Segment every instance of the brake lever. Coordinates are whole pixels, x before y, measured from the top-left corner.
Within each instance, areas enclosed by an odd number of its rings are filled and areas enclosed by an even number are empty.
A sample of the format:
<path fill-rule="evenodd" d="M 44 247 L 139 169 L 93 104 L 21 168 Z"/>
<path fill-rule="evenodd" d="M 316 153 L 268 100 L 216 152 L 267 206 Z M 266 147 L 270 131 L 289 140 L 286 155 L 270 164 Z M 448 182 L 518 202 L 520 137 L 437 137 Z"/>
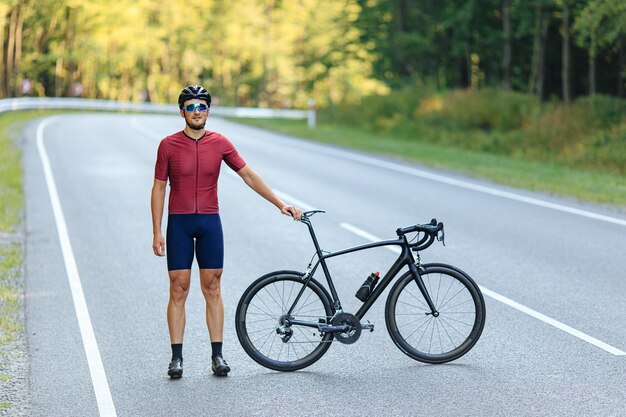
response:
<path fill-rule="evenodd" d="M 439 230 L 438 230 L 436 239 L 443 244 L 444 248 L 446 246 L 445 243 L 445 236 L 444 227 L 442 222 L 441 221 L 438 225 Z"/>

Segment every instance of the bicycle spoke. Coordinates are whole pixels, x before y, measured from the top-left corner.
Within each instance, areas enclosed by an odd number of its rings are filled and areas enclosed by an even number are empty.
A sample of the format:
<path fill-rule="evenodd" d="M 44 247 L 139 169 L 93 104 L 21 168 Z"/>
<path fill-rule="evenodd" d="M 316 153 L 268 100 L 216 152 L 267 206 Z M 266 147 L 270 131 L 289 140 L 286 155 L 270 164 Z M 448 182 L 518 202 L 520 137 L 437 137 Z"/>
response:
<path fill-rule="evenodd" d="M 258 306 L 254 304 L 250 304 L 249 307 L 253 307 L 258 309 L 258 310 L 262 312 L 263 313 L 250 313 L 248 314 L 259 315 L 265 315 L 272 318 L 275 318 L 275 316 L 267 312 Z"/>
<path fill-rule="evenodd" d="M 413 305 L 403 301 L 398 300 L 398 303 L 404 304 L 409 306 L 412 307 L 422 310 L 426 310 L 418 306 Z"/>
<path fill-rule="evenodd" d="M 417 301 L 421 304 L 423 305 L 426 310 L 430 311 L 430 309 L 426 303 L 422 301 L 422 299 L 417 297 L 411 293 L 411 291 L 407 288 L 405 287 L 406 292 L 411 296 Z M 416 286 L 418 285 L 416 284 L 415 284 Z"/>
<path fill-rule="evenodd" d="M 279 308 L 281 308 L 281 312 L 285 313 L 281 306 L 276 300 L 272 294 L 268 291 L 266 287 L 263 288 L 270 297 Z M 273 285 L 274 288 L 277 288 L 275 287 L 277 286 Z"/>
<path fill-rule="evenodd" d="M 467 335 L 459 331 L 456 327 L 449 323 L 447 321 L 445 318 L 441 318 L 446 324 L 454 330 L 460 335 L 463 337 L 466 337 Z"/>
<path fill-rule="evenodd" d="M 306 299 L 302 302 L 302 304 L 298 309 L 298 310 L 292 312 L 293 315 L 297 314 L 299 310 L 301 310 L 304 306 L 308 305 L 305 303 L 307 303 L 312 294 L 314 294 L 314 292 L 313 291 L 309 291 L 309 294 L 308 294 Z"/>
<path fill-rule="evenodd" d="M 268 318 L 262 319 L 251 321 L 246 321 L 247 325 L 248 325 L 265 321 L 269 321 L 271 320 L 275 321 L 276 319 L 272 317 L 273 318 Z"/>
<path fill-rule="evenodd" d="M 471 324 L 466 323 L 459 320 L 455 319 L 451 317 L 447 317 L 448 319 L 459 323 L 470 327 L 473 327 L 473 323 Z"/>
<path fill-rule="evenodd" d="M 427 330 L 429 324 L 431 321 L 432 320 L 428 320 L 414 330 L 413 332 L 406 337 L 406 339 L 408 339 L 414 335 L 417 331 L 425 325 Z M 432 319 L 432 316 L 426 316 L 430 319 Z M 421 337 L 420 340 L 421 342 Z M 418 343 L 419 345 L 419 340 Z"/>
<path fill-rule="evenodd" d="M 463 285 L 462 287 L 456 294 L 443 304 L 442 304 L 440 308 L 442 308 L 451 301 L 459 294 L 464 290 L 466 290 L 466 289 Z"/>
<path fill-rule="evenodd" d="M 457 346 L 447 330 L 445 326 L 442 326 L 445 332 L 448 336 L 448 337 L 450 340 L 454 349 L 456 349 Z"/>
<path fill-rule="evenodd" d="M 405 327 L 411 324 L 422 321 L 422 320 L 427 319 L 430 317 L 425 315 L 424 317 L 419 318 L 407 323 L 402 324 L 397 326 L 399 330 L 401 327 Z"/>
<path fill-rule="evenodd" d="M 448 308 L 449 309 L 441 309 L 438 311 L 442 312 L 445 312 L 451 309 L 453 309 L 461 305 L 469 302 L 473 302 L 473 299 L 470 298 L 470 299 L 464 301 L 453 306 Z"/>
<path fill-rule="evenodd" d="M 265 336 L 263 335 L 261 336 L 255 340 L 253 341 L 253 345 L 254 344 L 260 340 Z M 269 332 L 268 335 L 269 333 L 268 339 L 273 333 L 274 335 L 274 332 Z"/>
<path fill-rule="evenodd" d="M 276 327 L 274 326 L 273 326 L 269 328 L 259 329 L 252 331 L 248 331 L 249 336 L 251 334 L 257 333 L 263 331 L 275 331 Z"/>

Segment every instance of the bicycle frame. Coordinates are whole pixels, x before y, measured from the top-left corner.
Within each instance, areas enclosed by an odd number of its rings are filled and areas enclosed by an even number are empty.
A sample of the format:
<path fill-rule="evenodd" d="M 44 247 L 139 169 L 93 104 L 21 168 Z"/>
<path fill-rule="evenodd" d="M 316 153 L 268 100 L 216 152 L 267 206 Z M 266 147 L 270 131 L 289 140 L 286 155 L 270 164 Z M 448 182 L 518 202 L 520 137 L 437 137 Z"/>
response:
<path fill-rule="evenodd" d="M 345 249 L 335 252 L 324 254 L 321 249 L 309 218 L 305 218 L 300 221 L 307 225 L 316 250 L 318 260 L 312 268 L 310 263 L 304 275 L 306 281 L 286 315 L 291 316 L 291 315 L 312 276 L 320 265 L 321 265 L 330 290 L 336 312 L 342 312 L 341 303 L 330 274 L 328 267 L 326 263 L 326 259 L 350 253 L 373 248 L 393 245 L 401 247 L 401 253 L 393 264 L 383 277 L 367 299 L 359 309 L 355 315 L 360 321 L 373 304 L 379 297 L 397 274 L 407 265 L 415 281 L 428 304 L 433 315 L 437 316 L 438 313 L 428 293 L 415 263 L 415 259 L 411 252 L 410 245 L 405 235 L 393 240 L 387 240 L 365 244 Z M 290 320 L 291 324 L 295 324 L 310 327 L 317 327 L 319 323 L 313 323 L 296 320 Z"/>

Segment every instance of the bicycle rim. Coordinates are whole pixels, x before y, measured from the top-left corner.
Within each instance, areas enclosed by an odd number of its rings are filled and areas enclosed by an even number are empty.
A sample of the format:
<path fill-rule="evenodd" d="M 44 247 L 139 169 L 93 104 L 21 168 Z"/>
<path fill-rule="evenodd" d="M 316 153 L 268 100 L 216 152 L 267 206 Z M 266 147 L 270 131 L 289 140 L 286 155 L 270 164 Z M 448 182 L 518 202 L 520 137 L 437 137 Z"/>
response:
<path fill-rule="evenodd" d="M 236 315 L 236 328 L 239 339 L 246 352 L 258 363 L 268 368 L 281 371 L 293 371 L 310 365 L 319 359 L 329 347 L 332 337 L 331 333 L 321 336 L 317 328 L 293 325 L 289 327 L 293 334 L 287 341 L 283 340 L 284 335 L 276 332 L 304 284 L 298 273 L 278 272 L 261 278 L 251 285 L 241 298 Z M 316 281 L 310 280 L 293 312 L 290 319 L 316 323 L 321 319 L 327 320 L 332 315 L 332 307 L 327 295 Z"/>
<path fill-rule="evenodd" d="M 387 302 L 386 313 L 387 326 L 394 343 L 407 355 L 419 361 L 436 364 L 452 361 L 467 353 L 474 345 L 480 336 L 484 327 L 485 313 L 484 301 L 478 288 L 471 279 L 456 271 L 442 266 L 427 267 L 421 275 L 427 290 L 439 314 L 438 318 L 433 316 L 427 303 L 410 273 L 405 274 L 392 289 Z"/>

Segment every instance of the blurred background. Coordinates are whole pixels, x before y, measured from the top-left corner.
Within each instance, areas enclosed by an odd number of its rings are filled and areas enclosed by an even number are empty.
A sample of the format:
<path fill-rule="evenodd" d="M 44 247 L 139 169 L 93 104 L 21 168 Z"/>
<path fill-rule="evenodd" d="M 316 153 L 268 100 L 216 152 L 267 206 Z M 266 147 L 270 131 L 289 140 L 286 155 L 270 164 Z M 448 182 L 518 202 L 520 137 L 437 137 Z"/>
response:
<path fill-rule="evenodd" d="M 306 108 L 311 97 L 317 105 L 319 128 L 332 126 L 332 132 L 324 132 L 323 140 L 341 127 L 358 129 L 337 136 L 357 137 L 363 132 L 396 141 L 417 141 L 454 148 L 622 176 L 626 173 L 626 106 L 624 100 L 625 71 L 626 2 L 622 0 L 248 0 L 233 1 L 189 0 L 178 2 L 147 0 L 0 0 L 0 97 L 41 96 L 64 96 L 162 103 L 175 101 L 183 85 L 201 83 L 214 95 L 216 105 L 282 108 Z M 389 146 L 368 145 L 367 149 L 411 156 L 404 144 Z M 311 135 L 286 121 L 263 127 L 286 129 L 288 134 Z M 620 185 L 604 197 L 591 199 L 602 202 L 622 202 L 618 196 L 626 194 Z M 520 184 L 530 188 L 541 179 Z M 477 173 L 499 179 L 502 174 Z M 413 154 L 426 155 L 423 148 Z"/>
<path fill-rule="evenodd" d="M 3 46 L 0 62 L 0 96 L 71 96 L 173 103 L 183 84 L 203 83 L 226 105 L 282 107 L 304 107 L 311 96 L 322 106 L 344 102 L 358 103 L 364 96 L 390 94 L 397 89 L 417 84 L 437 89 L 494 87 L 534 94 L 543 100 L 557 97 L 567 102 L 578 96 L 599 93 L 624 97 L 624 42 L 626 3 L 621 0 L 320 0 L 244 0 L 238 1 L 188 0 L 180 2 L 145 0 L 1 0 L 0 5 L 0 42 Z"/>

